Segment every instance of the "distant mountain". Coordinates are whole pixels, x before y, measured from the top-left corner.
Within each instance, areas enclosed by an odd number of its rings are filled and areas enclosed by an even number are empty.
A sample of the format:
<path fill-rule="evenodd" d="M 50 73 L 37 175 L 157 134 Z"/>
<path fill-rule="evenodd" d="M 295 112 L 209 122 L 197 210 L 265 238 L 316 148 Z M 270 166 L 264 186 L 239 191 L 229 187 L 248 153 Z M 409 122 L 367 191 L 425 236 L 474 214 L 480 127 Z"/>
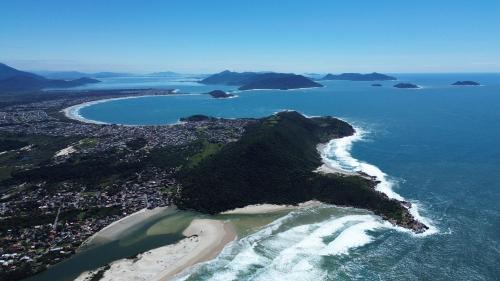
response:
<path fill-rule="evenodd" d="M 397 80 L 397 78 L 383 74 L 375 72 L 366 74 L 356 73 L 343 73 L 339 75 L 328 74 L 321 79 L 322 80 L 338 80 L 359 81 L 378 81 Z"/>
<path fill-rule="evenodd" d="M 322 85 L 313 81 L 310 79 L 300 75 L 285 73 L 276 73 L 268 72 L 264 73 L 250 72 L 242 72 L 244 73 L 232 72 L 228 70 L 212 75 L 200 81 L 200 83 L 207 84 L 219 84 L 235 86 L 240 86 L 239 90 L 264 89 L 280 89 L 284 90 L 300 88 L 322 87 Z"/>
<path fill-rule="evenodd" d="M 21 71 L 0 63 L 0 91 L 32 91 L 47 88 L 67 88 L 79 86 L 91 83 L 99 83 L 99 80 L 88 78 L 82 78 L 71 80 L 50 79 L 28 72 Z"/>
<path fill-rule="evenodd" d="M 2 63 L 0 63 L 0 80 L 2 80 L 18 76 L 35 78 L 38 79 L 44 79 L 44 77 L 37 75 L 33 73 L 22 71 L 16 69 Z"/>
<path fill-rule="evenodd" d="M 92 74 L 85 73 L 76 71 L 35 71 L 35 73 L 48 79 L 60 79 L 64 80 L 77 79 L 85 77 L 92 77 Z"/>
<path fill-rule="evenodd" d="M 473 81 L 458 81 L 454 83 L 451 85 L 460 86 L 480 86 L 480 83 Z"/>
<path fill-rule="evenodd" d="M 244 72 L 240 73 L 236 72 L 232 72 L 226 69 L 225 71 L 212 75 L 200 81 L 200 83 L 205 84 L 212 85 L 216 84 L 236 86 L 240 86 L 246 84 L 250 82 L 254 79 L 261 74 L 254 72 Z"/>
<path fill-rule="evenodd" d="M 107 72 L 87 73 L 76 71 L 36 71 L 35 73 L 48 79 L 55 79 L 70 80 L 82 78 L 86 77 L 97 78 L 102 78 L 123 77 L 127 77 L 134 76 L 134 74 L 126 73 Z"/>
<path fill-rule="evenodd" d="M 165 71 L 163 72 L 156 72 L 148 74 L 147 75 L 147 76 L 160 77 L 164 77 L 179 76 L 180 74 L 175 72 L 169 71 Z"/>
<path fill-rule="evenodd" d="M 127 77 L 134 76 L 134 74 L 128 73 L 110 72 L 99 72 L 97 73 L 90 74 L 87 76 L 94 78 L 104 78 L 121 77 Z"/>

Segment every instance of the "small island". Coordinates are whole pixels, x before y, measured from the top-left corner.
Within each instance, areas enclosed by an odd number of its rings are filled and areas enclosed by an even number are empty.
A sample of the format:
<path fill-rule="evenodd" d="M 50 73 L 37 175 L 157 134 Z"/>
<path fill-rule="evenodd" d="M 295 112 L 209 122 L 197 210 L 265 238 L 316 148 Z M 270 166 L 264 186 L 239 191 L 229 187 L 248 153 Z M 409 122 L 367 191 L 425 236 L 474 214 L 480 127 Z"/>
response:
<path fill-rule="evenodd" d="M 399 83 L 393 86 L 396 88 L 407 89 L 417 89 L 421 88 L 421 87 L 415 84 L 407 83 Z"/>
<path fill-rule="evenodd" d="M 328 74 L 321 79 L 322 80 L 337 80 L 358 81 L 382 81 L 397 80 L 396 78 L 391 76 L 375 72 L 366 74 L 356 73 L 343 73 L 339 75 Z"/>
<path fill-rule="evenodd" d="M 206 93 L 214 98 L 218 99 L 223 98 L 227 98 L 234 97 L 234 95 L 221 90 L 216 90 Z"/>
<path fill-rule="evenodd" d="M 382 84 L 375 83 L 377 84 L 373 84 L 370 86 L 377 87 L 382 87 Z"/>
<path fill-rule="evenodd" d="M 266 72 L 262 73 L 258 72 L 245 72 L 239 73 L 226 70 L 222 72 L 212 75 L 198 82 L 200 83 L 210 85 L 216 85 L 218 84 L 234 86 L 241 86 L 237 89 L 242 90 L 271 89 L 288 90 L 293 89 L 322 87 L 324 86 L 304 76 L 291 73 L 282 73 Z"/>
<path fill-rule="evenodd" d="M 480 86 L 480 83 L 473 81 L 458 81 L 454 83 L 451 85 L 458 86 Z"/>
<path fill-rule="evenodd" d="M 215 120 L 216 118 L 204 115 L 198 114 L 187 117 L 183 117 L 179 119 L 179 121 L 184 122 L 195 122 L 208 121 Z"/>

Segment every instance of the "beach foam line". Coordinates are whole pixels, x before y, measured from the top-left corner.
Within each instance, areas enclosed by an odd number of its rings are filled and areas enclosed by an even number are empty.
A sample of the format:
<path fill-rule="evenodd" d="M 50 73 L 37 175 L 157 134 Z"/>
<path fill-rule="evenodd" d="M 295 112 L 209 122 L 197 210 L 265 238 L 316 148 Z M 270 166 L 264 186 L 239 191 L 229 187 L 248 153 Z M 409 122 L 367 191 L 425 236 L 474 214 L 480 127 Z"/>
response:
<path fill-rule="evenodd" d="M 85 272 L 80 275 L 75 281 L 82 281 L 91 279 L 97 273 L 101 270 L 103 271 L 101 281 L 112 281 L 116 280 L 125 281 L 163 281 L 170 280 L 178 273 L 198 263 L 213 259 L 221 252 L 226 245 L 236 239 L 236 233 L 229 223 L 217 220 L 207 219 L 195 219 L 191 223 L 182 234 L 187 237 L 177 243 L 150 250 L 140 254 L 133 258 L 120 259 L 109 264 L 109 268 L 103 268 Z"/>
<path fill-rule="evenodd" d="M 135 99 L 147 97 L 160 97 L 183 96 L 197 96 L 203 94 L 179 94 L 181 93 L 176 94 L 160 95 L 142 95 L 134 96 L 120 97 L 105 99 L 98 100 L 86 102 L 68 107 L 61 110 L 67 118 L 75 120 L 86 123 L 106 125 L 110 124 L 102 121 L 85 118 L 80 113 L 81 109 L 98 104 L 103 103 L 120 100 Z"/>
<path fill-rule="evenodd" d="M 357 215 L 333 216 L 318 223 L 304 224 L 293 226 L 287 229 L 284 225 L 297 219 L 310 210 L 304 209 L 298 209 L 279 219 L 253 234 L 243 238 L 228 247 L 215 259 L 205 264 L 203 272 L 210 272 L 210 276 L 204 275 L 203 278 L 207 280 L 237 280 L 244 275 L 249 280 L 326 280 L 327 274 L 321 265 L 326 257 L 345 255 L 354 249 L 367 245 L 374 239 L 369 232 L 379 229 L 394 228 L 391 224 L 374 215 Z M 181 276 L 178 280 L 187 280 L 191 275 Z M 320 208 L 336 208 L 329 206 L 324 206 Z"/>
<path fill-rule="evenodd" d="M 397 183 L 394 179 L 392 179 L 380 169 L 376 166 L 357 159 L 352 156 L 351 151 L 353 143 L 364 140 L 364 138 L 368 132 L 357 126 L 353 135 L 332 140 L 323 146 L 319 146 L 321 158 L 326 166 L 323 170 L 341 171 L 349 173 L 357 173 L 361 172 L 374 177 L 379 181 L 375 188 L 376 190 L 385 194 L 390 198 L 402 201 L 409 201 L 394 191 L 393 188 Z M 415 218 L 429 227 L 430 228 L 420 234 L 414 234 L 418 236 L 424 236 L 437 233 L 438 229 L 433 224 L 431 220 L 422 216 L 419 211 L 419 202 L 411 201 L 412 205 L 409 211 Z"/>

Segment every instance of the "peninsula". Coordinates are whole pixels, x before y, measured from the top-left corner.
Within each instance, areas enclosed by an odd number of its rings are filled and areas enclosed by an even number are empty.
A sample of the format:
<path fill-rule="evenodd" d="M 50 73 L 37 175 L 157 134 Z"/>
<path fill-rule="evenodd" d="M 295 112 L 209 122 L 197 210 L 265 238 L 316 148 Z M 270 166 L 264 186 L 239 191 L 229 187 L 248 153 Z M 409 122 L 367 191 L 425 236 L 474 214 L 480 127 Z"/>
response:
<path fill-rule="evenodd" d="M 322 80 L 338 80 L 359 81 L 380 81 L 397 80 L 397 78 L 387 75 L 375 72 L 366 74 L 356 73 L 343 73 L 339 75 L 328 74 L 321 79 Z"/>
<path fill-rule="evenodd" d="M 198 211 L 203 213 L 214 214 L 255 204 L 290 204 L 294 205 L 311 200 L 317 200 L 325 203 L 362 208 L 370 210 L 393 223 L 417 232 L 423 232 L 427 227 L 416 220 L 409 212 L 405 202 L 397 201 L 374 189 L 378 182 L 374 179 L 365 175 L 350 175 L 319 173 L 314 171 L 323 164 L 317 149 L 318 144 L 327 142 L 332 139 L 348 136 L 354 133 L 353 127 L 346 122 L 330 117 L 307 118 L 295 111 L 279 113 L 259 120 L 247 126 L 245 132 L 239 140 L 228 144 L 208 157 L 202 159 L 194 165 L 183 170 L 179 177 L 182 188 L 173 200 L 179 208 Z"/>
<path fill-rule="evenodd" d="M 234 86 L 241 86 L 237 89 L 242 90 L 267 89 L 274 89 L 285 90 L 303 88 L 309 88 L 322 87 L 324 86 L 304 76 L 290 73 L 279 73 L 267 72 L 263 73 L 253 72 L 245 72 L 239 73 L 226 70 L 226 71 L 212 75 L 200 81 L 203 84 L 218 84 Z"/>

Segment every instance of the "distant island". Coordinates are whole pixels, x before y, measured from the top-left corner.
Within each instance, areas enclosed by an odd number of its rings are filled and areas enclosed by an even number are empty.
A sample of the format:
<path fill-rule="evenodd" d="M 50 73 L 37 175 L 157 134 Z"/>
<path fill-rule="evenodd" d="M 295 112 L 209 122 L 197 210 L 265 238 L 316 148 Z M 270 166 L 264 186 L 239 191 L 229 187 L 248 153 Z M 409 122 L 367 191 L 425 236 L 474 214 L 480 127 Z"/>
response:
<path fill-rule="evenodd" d="M 183 122 L 196 122 L 207 121 L 214 120 L 217 118 L 206 116 L 207 115 L 196 114 L 198 115 L 193 115 L 188 117 L 184 117 L 180 118 L 180 121 Z"/>
<path fill-rule="evenodd" d="M 303 88 L 323 87 L 324 86 L 310 79 L 301 75 L 286 73 L 276 73 L 270 72 L 266 73 L 248 72 L 239 73 L 226 70 L 226 71 L 212 75 L 200 81 L 203 84 L 219 84 L 235 86 L 241 86 L 237 89 L 242 90 L 265 89 L 274 89 L 285 90 Z"/>
<path fill-rule="evenodd" d="M 411 229 L 416 232 L 423 232 L 427 227 L 416 220 L 405 207 L 408 203 L 395 200 L 374 189 L 377 183 L 373 178 L 361 175 L 326 174 L 314 171 L 323 164 L 317 149 L 317 144 L 327 142 L 332 139 L 352 135 L 354 131 L 353 127 L 346 122 L 330 117 L 307 118 L 295 111 L 288 111 L 260 119 L 248 126 L 239 140 L 228 144 L 201 160 L 195 165 L 184 169 L 179 177 L 182 187 L 173 201 L 179 208 L 198 211 L 204 213 L 213 214 L 254 204 L 296 204 L 310 200 L 317 200 L 332 204 L 362 208 L 370 210 L 395 224 Z"/>
<path fill-rule="evenodd" d="M 98 80 L 85 77 L 77 79 L 71 80 L 48 79 L 33 73 L 21 71 L 1 63 L 0 64 L 0 91 L 11 91 L 15 92 L 34 91 L 49 88 L 67 88 L 81 86 L 87 84 L 102 82 Z"/>
<path fill-rule="evenodd" d="M 377 84 L 373 84 L 370 86 L 377 87 L 382 87 L 382 84 L 375 83 Z"/>
<path fill-rule="evenodd" d="M 480 86 L 480 83 L 473 81 L 458 81 L 454 83 L 451 85 L 460 86 Z"/>
<path fill-rule="evenodd" d="M 408 83 L 399 83 L 393 86 L 396 88 L 409 89 L 417 89 L 421 87 L 419 86 L 414 84 Z"/>
<path fill-rule="evenodd" d="M 214 98 L 218 99 L 221 98 L 226 98 L 233 97 L 234 95 L 221 90 L 216 90 L 206 93 Z"/>
<path fill-rule="evenodd" d="M 338 80 L 359 81 L 380 81 L 397 80 L 397 78 L 387 75 L 375 72 L 366 74 L 356 73 L 343 73 L 339 75 L 328 74 L 321 79 L 322 80 Z"/>

